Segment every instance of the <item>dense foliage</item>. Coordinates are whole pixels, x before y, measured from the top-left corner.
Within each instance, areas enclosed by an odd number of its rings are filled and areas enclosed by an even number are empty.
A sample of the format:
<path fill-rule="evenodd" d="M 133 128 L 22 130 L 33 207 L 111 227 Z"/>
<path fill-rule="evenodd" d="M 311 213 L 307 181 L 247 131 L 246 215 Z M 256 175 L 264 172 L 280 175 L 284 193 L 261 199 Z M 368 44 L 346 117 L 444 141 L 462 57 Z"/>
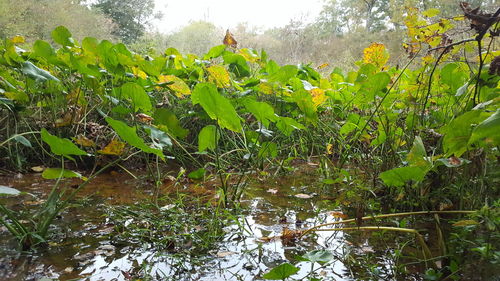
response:
<path fill-rule="evenodd" d="M 500 124 L 499 51 L 494 48 L 499 29 L 498 12 L 476 27 L 475 34 L 460 42 L 450 42 L 447 34 L 453 30 L 454 20 L 436 18 L 438 11 L 431 9 L 421 14 L 410 9 L 404 19 L 409 40 L 404 45 L 410 57 L 405 65 L 388 66 L 389 55 L 384 44 L 373 43 L 364 50 L 363 58 L 356 63 L 356 70 L 347 72 L 337 68 L 325 75 L 320 73 L 325 65 L 279 65 L 263 51 L 233 48 L 223 45 L 212 47 L 204 56 L 184 55 L 172 47 L 153 57 L 134 54 L 123 44 L 88 37 L 78 42 L 65 27 L 59 26 L 52 33 L 52 40 L 60 46 L 56 49 L 46 41 L 37 40 L 28 51 L 17 47 L 25 41 L 20 35 L 3 41 L 0 50 L 0 145 L 2 169 L 24 170 L 38 163 L 57 168 L 44 170 L 45 178 L 83 177 L 72 170 L 101 167 L 130 159 L 142 161 L 143 165 L 159 167 L 163 161 L 176 161 L 191 169 L 202 168 L 189 175 L 201 179 L 206 171 L 220 176 L 218 183 L 222 204 L 228 206 L 237 202 L 244 190 L 244 184 L 251 170 L 276 169 L 278 174 L 293 159 L 320 158 L 323 183 L 330 187 L 346 184 L 350 189 L 348 201 L 357 218 L 373 212 L 467 210 L 484 208 L 480 216 L 489 218 L 465 225 L 477 227 L 477 231 L 498 231 L 498 208 Z M 484 242 L 481 247 L 494 247 L 492 251 L 481 252 L 482 257 L 489 260 L 498 259 L 498 246 Z M 464 6 L 465 16 L 455 21 L 470 20 L 471 10 Z M 163 180 L 161 173 L 150 172 L 157 183 Z M 39 235 L 46 235 L 48 225 L 41 224 Z M 23 232 L 13 227 L 11 232 Z"/>

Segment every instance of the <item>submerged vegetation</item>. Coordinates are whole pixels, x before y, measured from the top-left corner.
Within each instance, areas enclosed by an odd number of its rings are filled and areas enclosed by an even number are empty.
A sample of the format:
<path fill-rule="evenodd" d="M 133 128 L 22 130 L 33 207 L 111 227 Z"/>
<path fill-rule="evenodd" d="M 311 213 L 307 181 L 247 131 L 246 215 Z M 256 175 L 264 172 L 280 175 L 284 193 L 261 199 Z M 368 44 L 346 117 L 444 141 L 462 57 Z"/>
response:
<path fill-rule="evenodd" d="M 315 203 L 332 212 L 335 221 L 316 221 L 291 229 L 285 227 L 278 237 L 262 237 L 262 244 L 276 238 L 301 250 L 300 242 L 319 237 L 324 230 L 336 234 L 396 237 L 396 247 L 390 251 L 393 262 L 388 274 L 368 254 L 362 255 L 352 253 L 353 245 L 346 245 L 343 257 L 334 255 L 326 246 L 269 266 L 260 278 L 276 280 L 291 278 L 301 270 L 295 263 L 310 263 L 310 272 L 300 276 L 309 280 L 334 279 L 320 273 L 340 259 L 353 278 L 366 279 L 412 278 L 434 280 L 489 279 L 500 261 L 499 209 L 500 165 L 500 53 L 497 40 L 500 30 L 499 11 L 487 13 L 462 3 L 463 17 L 440 18 L 437 8 L 421 12 L 411 8 L 403 18 L 408 38 L 404 44 L 408 57 L 407 61 L 393 67 L 387 63 L 391 57 L 384 44 L 371 43 L 350 71 L 314 64 L 280 65 L 262 51 L 246 48 L 238 49 L 236 40 L 228 30 L 223 45 L 215 46 L 203 55 L 183 54 L 171 47 L 159 55 L 144 56 L 132 52 L 124 44 L 88 37 L 78 42 L 66 27 L 59 26 L 50 34 L 57 47 L 38 39 L 28 49 L 22 36 L 7 38 L 0 45 L 0 173 L 36 171 L 45 179 L 56 181 L 45 202 L 18 212 L 18 206 L 10 206 L 7 199 L 0 201 L 0 221 L 19 243 L 21 250 L 40 249 L 58 235 L 53 221 L 72 205 L 92 203 L 75 202 L 77 193 L 101 173 L 120 170 L 153 187 L 147 203 L 110 207 L 107 214 L 119 241 L 150 244 L 152 248 L 181 256 L 209 254 L 216 243 L 223 241 L 226 227 L 231 221 L 244 232 L 246 225 L 239 218 L 246 208 L 241 199 L 251 193 L 249 186 L 261 180 L 290 175 L 301 165 L 314 166 L 315 190 L 297 190 L 293 200 L 306 200 L 316 196 L 327 199 Z M 453 42 L 454 23 L 468 21 L 472 28 L 465 39 Z M 19 195 L 17 190 L 1 185 L 0 194 Z M 172 162 L 182 167 L 176 175 L 168 169 Z M 147 268 L 137 276 L 128 275 L 129 279 L 149 276 Z M 185 268 L 182 276 L 188 276 L 193 268 Z M 267 189 L 269 194 L 279 193 L 278 189 Z M 143 176 L 134 175 L 140 169 Z"/>

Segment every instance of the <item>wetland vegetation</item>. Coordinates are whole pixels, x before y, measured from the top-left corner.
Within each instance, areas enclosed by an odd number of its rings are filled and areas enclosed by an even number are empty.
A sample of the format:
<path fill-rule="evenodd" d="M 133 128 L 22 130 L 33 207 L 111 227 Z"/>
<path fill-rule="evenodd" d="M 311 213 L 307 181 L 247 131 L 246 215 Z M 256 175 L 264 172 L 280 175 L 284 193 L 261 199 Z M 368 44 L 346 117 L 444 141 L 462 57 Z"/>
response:
<path fill-rule="evenodd" d="M 355 63 L 344 68 L 324 63 L 279 64 L 263 50 L 241 47 L 228 29 L 221 45 L 212 46 L 204 54 L 184 54 L 171 46 L 160 52 L 141 53 L 137 44 L 86 37 L 78 41 L 64 25 L 55 27 L 47 40 L 28 40 L 20 35 L 5 37 L 0 46 L 0 280 L 441 280 L 498 280 L 500 257 L 500 51 L 498 47 L 500 8 L 489 12 L 463 2 L 460 15 L 443 17 L 438 9 L 407 9 L 402 18 L 405 56 L 394 64 L 387 47 L 381 43 L 368 43 Z"/>

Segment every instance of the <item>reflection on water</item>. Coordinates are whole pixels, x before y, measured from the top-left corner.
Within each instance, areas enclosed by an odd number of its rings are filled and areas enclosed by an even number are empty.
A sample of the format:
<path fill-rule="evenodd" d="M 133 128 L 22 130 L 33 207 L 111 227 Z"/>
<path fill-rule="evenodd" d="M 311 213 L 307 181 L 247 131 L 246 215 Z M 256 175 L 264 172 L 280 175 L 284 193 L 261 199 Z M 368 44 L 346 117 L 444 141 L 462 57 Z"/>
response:
<path fill-rule="evenodd" d="M 304 279 L 313 269 L 325 280 L 348 280 L 351 274 L 342 262 L 345 256 L 345 246 L 354 243 L 348 241 L 350 236 L 341 232 L 320 232 L 288 245 L 278 238 L 263 242 L 260 238 L 281 235 L 283 228 L 294 229 L 303 229 L 321 223 L 332 222 L 338 219 L 331 215 L 327 202 L 314 192 L 319 190 L 310 184 L 315 181 L 307 173 L 294 177 L 290 176 L 252 185 L 242 203 L 245 211 L 237 220 L 225 226 L 223 239 L 215 245 L 211 251 L 201 256 L 184 252 L 173 253 L 154 249 L 151 245 L 134 242 L 126 243 L 113 239 L 113 228 L 102 215 L 109 204 L 125 204 L 144 199 L 148 194 L 147 187 L 124 175 L 100 176 L 82 192 L 81 197 L 91 196 L 91 200 L 83 201 L 83 207 L 76 207 L 68 209 L 57 224 L 59 228 L 56 241 L 38 253 L 19 256 L 13 248 L 13 244 L 0 243 L 0 280 L 36 280 L 43 277 L 64 280 L 74 279 L 93 280 L 129 280 L 143 276 L 149 276 L 154 280 L 260 280 L 262 275 L 271 269 L 285 262 L 290 262 L 301 269 L 293 278 Z M 41 197 L 51 186 L 52 182 L 42 181 L 39 175 L 27 175 L 20 179 L 6 178 L 6 184 Z M 330 250 L 336 258 L 326 267 L 308 262 L 297 262 L 297 257 L 313 249 L 321 249 Z M 373 251 L 366 239 L 356 242 L 362 251 Z M 2 241 L 7 241 L 9 236 L 4 230 L 1 234 Z M 307 194 L 306 198 L 297 197 L 296 194 Z"/>

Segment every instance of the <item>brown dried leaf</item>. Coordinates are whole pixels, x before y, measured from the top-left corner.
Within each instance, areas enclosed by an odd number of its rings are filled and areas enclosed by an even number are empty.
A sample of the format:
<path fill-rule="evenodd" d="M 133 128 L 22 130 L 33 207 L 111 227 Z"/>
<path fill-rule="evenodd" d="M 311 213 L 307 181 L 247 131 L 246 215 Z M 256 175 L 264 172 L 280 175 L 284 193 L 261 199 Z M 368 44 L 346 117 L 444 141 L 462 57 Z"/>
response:
<path fill-rule="evenodd" d="M 223 44 L 232 48 L 237 48 L 237 42 L 233 36 L 233 34 L 227 28 L 226 34 L 223 40 Z"/>
<path fill-rule="evenodd" d="M 336 218 L 347 219 L 348 217 L 349 216 L 341 212 L 331 211 L 333 212 L 329 212 L 328 214 Z"/>
<path fill-rule="evenodd" d="M 289 244 L 301 236 L 302 232 L 301 230 L 295 230 L 289 229 L 285 227 L 282 232 L 281 238 L 284 245 L 285 244 Z"/>
<path fill-rule="evenodd" d="M 453 156 L 448 159 L 449 163 L 455 166 L 457 166 L 461 164 L 463 162 L 460 159 L 454 156 Z"/>
<path fill-rule="evenodd" d="M 136 114 L 136 119 L 137 117 L 140 122 L 150 124 L 154 119 L 150 116 L 146 114 L 142 113 L 138 113 L 140 114 Z"/>

